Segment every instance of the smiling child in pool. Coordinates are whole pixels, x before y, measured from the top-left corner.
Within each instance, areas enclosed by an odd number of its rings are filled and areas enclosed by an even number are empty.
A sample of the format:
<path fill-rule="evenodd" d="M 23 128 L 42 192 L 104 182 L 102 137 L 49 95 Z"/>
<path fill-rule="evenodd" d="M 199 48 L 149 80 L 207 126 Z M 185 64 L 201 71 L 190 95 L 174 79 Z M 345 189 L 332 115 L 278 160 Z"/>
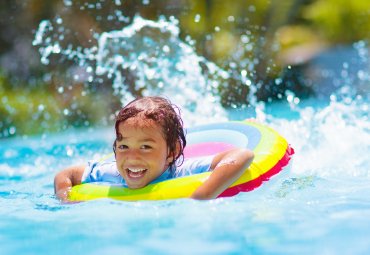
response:
<path fill-rule="evenodd" d="M 194 191 L 190 198 L 197 199 L 213 199 L 219 195 L 244 173 L 252 161 L 254 156 L 252 151 L 245 149 L 232 149 L 213 156 L 194 158 L 183 161 L 183 151 L 186 145 L 186 141 L 181 118 L 175 111 L 176 106 L 166 99 L 161 97 L 142 97 L 131 102 L 121 109 L 116 119 L 115 127 L 116 137 L 113 147 L 115 158 L 110 161 L 90 162 L 86 165 L 70 167 L 61 171 L 55 176 L 54 183 L 55 193 L 59 199 L 64 201 L 68 200 L 68 193 L 72 186 L 88 182 L 106 182 L 119 183 L 131 189 L 138 189 L 152 183 L 189 174 L 209 171 L 213 172 L 206 181 Z"/>

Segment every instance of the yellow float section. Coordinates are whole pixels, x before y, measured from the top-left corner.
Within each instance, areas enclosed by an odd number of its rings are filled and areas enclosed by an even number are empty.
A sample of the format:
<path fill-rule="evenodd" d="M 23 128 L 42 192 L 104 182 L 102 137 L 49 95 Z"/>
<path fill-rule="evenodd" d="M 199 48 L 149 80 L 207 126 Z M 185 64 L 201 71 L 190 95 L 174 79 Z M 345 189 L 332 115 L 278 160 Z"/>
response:
<path fill-rule="evenodd" d="M 84 201 L 103 198 L 108 198 L 127 201 L 148 200 L 160 200 L 186 198 L 190 197 L 193 192 L 209 177 L 212 172 L 206 172 L 198 174 L 176 178 L 157 183 L 152 184 L 140 189 L 131 189 L 120 186 L 101 185 L 92 183 L 87 183 L 74 186 L 69 193 L 69 201 Z M 242 123 L 255 127 L 261 132 L 261 139 L 253 151 L 255 155 L 253 162 L 250 166 L 238 180 L 233 183 L 230 187 L 232 187 L 255 180 L 262 175 L 266 173 L 276 165 L 284 156 L 288 147 L 287 141 L 274 130 L 267 126 L 255 122 L 243 121 Z"/>

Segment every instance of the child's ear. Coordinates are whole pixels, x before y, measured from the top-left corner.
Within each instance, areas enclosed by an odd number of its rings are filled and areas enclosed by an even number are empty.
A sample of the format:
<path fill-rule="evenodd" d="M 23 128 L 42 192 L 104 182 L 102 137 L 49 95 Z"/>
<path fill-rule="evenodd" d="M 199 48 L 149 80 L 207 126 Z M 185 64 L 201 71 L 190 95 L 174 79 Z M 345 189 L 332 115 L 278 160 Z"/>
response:
<path fill-rule="evenodd" d="M 176 142 L 176 147 L 174 152 L 170 153 L 169 154 L 167 158 L 167 162 L 170 163 L 174 161 L 178 156 L 180 151 L 180 143 L 178 142 Z"/>

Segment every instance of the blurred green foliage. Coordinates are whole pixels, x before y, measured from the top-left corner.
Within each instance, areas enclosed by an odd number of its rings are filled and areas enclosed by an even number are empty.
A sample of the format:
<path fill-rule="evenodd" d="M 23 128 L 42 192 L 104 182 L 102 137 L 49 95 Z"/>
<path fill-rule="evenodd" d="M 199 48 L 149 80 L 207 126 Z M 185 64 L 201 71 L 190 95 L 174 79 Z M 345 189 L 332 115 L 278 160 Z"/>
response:
<path fill-rule="evenodd" d="M 107 125 L 108 122 L 113 119 L 113 113 L 106 112 L 106 109 L 111 109 L 114 103 L 118 104 L 118 100 L 112 99 L 108 100 L 110 96 L 107 94 L 92 93 L 88 94 L 83 93 L 83 84 L 76 84 L 69 90 L 62 93 L 58 93 L 58 89 L 49 84 L 45 89 L 45 83 L 26 89 L 26 85 L 11 86 L 9 81 L 5 76 L 0 74 L 0 113 L 1 117 L 0 128 L 1 132 L 0 136 L 5 137 L 12 136 L 17 134 L 26 135 L 40 134 L 46 132 L 55 132 L 64 130 L 71 126 L 78 127 L 88 127 L 91 125 Z"/>
<path fill-rule="evenodd" d="M 65 22 L 65 30 L 56 32 L 63 35 L 65 42 L 84 47 L 90 47 L 97 43 L 94 34 L 119 29 L 130 23 L 136 14 L 146 18 L 156 20 L 162 15 L 167 17 L 174 16 L 180 20 L 181 37 L 185 42 L 188 35 L 195 41 L 194 47 L 198 54 L 205 57 L 229 72 L 231 76 L 226 85 L 219 87 L 224 106 L 239 106 L 248 103 L 249 85 L 254 83 L 259 91 L 257 95 L 261 101 L 279 97 L 286 87 L 304 95 L 309 93 L 297 79 L 284 80 L 279 89 L 271 89 L 275 80 L 288 72 L 291 65 L 297 64 L 297 60 L 307 61 L 321 50 L 335 44 L 350 44 L 359 40 L 368 40 L 370 36 L 370 0 L 347 0 L 235 0 L 231 1 L 219 0 L 128 0 L 122 1 L 80 0 L 73 1 L 59 0 L 1 0 L 0 5 L 0 138 L 11 136 L 59 131 L 71 126 L 80 127 L 111 124 L 114 113 L 120 106 L 119 99 L 114 97 L 109 79 L 97 85 L 86 85 L 73 79 L 68 73 L 77 65 L 73 60 L 60 59 L 53 61 L 47 67 L 41 64 L 38 49 L 32 46 L 35 31 L 41 20 L 62 17 Z M 129 19 L 123 21 L 117 20 L 117 11 Z"/>
<path fill-rule="evenodd" d="M 302 9 L 302 17 L 310 22 L 310 26 L 314 30 L 316 30 L 319 35 L 330 43 L 351 43 L 358 40 L 362 40 L 365 38 L 370 39 L 370 1 L 362 0 L 347 1 L 345 0 L 317 0 Z"/>

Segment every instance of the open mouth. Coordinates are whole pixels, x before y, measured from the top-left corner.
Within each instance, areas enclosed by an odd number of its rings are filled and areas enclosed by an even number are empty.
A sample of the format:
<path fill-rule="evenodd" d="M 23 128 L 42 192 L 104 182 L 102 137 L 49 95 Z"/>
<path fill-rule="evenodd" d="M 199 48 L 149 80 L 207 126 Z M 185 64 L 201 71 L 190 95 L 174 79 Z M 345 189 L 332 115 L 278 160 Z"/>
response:
<path fill-rule="evenodd" d="M 126 171 L 127 171 L 127 175 L 131 178 L 139 178 L 145 175 L 145 174 L 147 170 L 148 169 L 140 168 L 127 168 Z"/>

